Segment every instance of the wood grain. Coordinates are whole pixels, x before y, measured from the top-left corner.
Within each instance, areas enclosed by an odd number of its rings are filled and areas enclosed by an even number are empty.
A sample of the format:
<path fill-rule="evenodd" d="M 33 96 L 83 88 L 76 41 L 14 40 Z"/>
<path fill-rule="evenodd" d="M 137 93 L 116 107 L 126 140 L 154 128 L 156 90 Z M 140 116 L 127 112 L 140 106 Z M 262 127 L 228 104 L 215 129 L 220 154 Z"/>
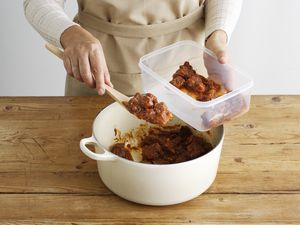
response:
<path fill-rule="evenodd" d="M 206 193 L 188 203 L 167 207 L 147 207 L 128 202 L 117 197 L 106 188 L 99 178 L 95 162 L 84 156 L 79 149 L 79 139 L 90 136 L 93 120 L 99 111 L 112 102 L 109 96 L 99 97 L 0 97 L 0 224 L 169 224 L 300 224 L 300 111 L 299 96 L 254 96 L 250 111 L 245 115 L 226 124 L 225 129 L 226 135 L 217 177 L 214 183 Z"/>
<path fill-rule="evenodd" d="M 178 223 L 199 223 L 204 221 L 213 223 L 218 221 L 229 222 L 233 220 L 240 223 L 245 222 L 259 223 L 260 222 L 274 222 L 278 223 L 285 222 L 294 223 L 300 220 L 300 216 L 299 212 L 300 208 L 297 204 L 300 200 L 300 194 L 295 195 L 283 194 L 279 195 L 275 194 L 254 194 L 256 195 L 248 194 L 239 195 L 229 194 L 209 194 L 203 195 L 191 201 L 177 205 L 165 207 L 157 207 L 145 206 L 129 202 L 116 196 L 56 195 L 16 195 L 13 194 L 9 195 L 4 195 L 1 204 L 2 208 L 0 215 L 1 219 L 20 219 L 24 218 L 31 219 L 64 219 L 71 218 L 75 220 L 86 219 L 92 219 L 104 222 L 124 222 L 165 223 L 177 222 Z"/>

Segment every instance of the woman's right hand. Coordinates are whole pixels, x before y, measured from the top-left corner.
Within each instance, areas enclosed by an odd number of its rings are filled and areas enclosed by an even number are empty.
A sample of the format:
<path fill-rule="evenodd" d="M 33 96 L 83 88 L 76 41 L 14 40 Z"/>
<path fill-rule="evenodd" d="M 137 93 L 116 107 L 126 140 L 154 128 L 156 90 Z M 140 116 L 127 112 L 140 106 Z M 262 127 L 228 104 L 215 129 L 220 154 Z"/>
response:
<path fill-rule="evenodd" d="M 110 77 L 105 59 L 102 47 L 98 39 L 97 39 L 91 34 L 80 26 L 75 25 L 70 27 L 63 32 L 60 39 L 62 45 L 64 49 L 64 53 L 63 58 L 65 68 L 68 74 L 72 76 L 78 80 L 83 82 L 87 84 L 90 88 L 96 88 L 99 95 L 103 95 L 105 92 L 105 84 L 106 84 L 112 87 L 112 85 L 110 81 Z"/>

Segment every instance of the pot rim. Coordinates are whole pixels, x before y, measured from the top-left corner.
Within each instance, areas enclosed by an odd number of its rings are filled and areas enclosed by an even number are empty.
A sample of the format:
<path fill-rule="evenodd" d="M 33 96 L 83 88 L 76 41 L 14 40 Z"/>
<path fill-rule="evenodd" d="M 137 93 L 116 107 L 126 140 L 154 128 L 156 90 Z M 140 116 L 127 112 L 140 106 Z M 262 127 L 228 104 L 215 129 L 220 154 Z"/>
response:
<path fill-rule="evenodd" d="M 116 160 L 120 160 L 126 163 L 130 164 L 134 166 L 148 167 L 155 168 L 180 166 L 184 166 L 188 164 L 191 164 L 198 160 L 200 160 L 209 156 L 213 152 L 223 143 L 225 134 L 225 130 L 224 125 L 221 125 L 216 128 L 221 128 L 221 137 L 217 144 L 212 150 L 205 154 L 197 158 L 183 162 L 170 164 L 150 164 L 133 161 L 123 158 L 115 154 L 114 154 L 101 144 L 101 143 L 97 138 L 95 134 L 95 123 L 98 117 L 103 112 L 110 109 L 110 108 L 119 103 L 115 102 L 110 104 L 100 111 L 97 114 L 93 121 L 92 130 L 92 135 L 101 149 L 110 153 L 114 155 Z M 103 161 L 101 160 L 95 160 L 98 161 Z"/>

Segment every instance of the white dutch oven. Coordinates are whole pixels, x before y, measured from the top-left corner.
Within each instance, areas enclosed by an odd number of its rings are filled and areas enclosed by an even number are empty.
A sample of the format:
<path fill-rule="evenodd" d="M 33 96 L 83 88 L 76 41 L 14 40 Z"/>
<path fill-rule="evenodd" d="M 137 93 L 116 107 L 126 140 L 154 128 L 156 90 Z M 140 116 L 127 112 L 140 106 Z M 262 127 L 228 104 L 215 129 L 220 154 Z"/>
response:
<path fill-rule="evenodd" d="M 80 147 L 84 154 L 97 161 L 99 174 L 103 182 L 111 191 L 125 199 L 138 203 L 149 205 L 168 205 L 175 204 L 190 200 L 196 197 L 208 189 L 213 182 L 216 176 L 222 146 L 224 137 L 224 130 L 223 125 L 213 129 L 208 133 L 205 133 L 215 147 L 212 151 L 203 156 L 193 160 L 177 164 L 161 165 L 144 164 L 127 160 L 117 156 L 110 152 L 109 148 L 114 142 L 114 127 L 124 133 L 136 127 L 143 122 L 132 115 L 123 107 L 117 103 L 113 103 L 100 112 L 95 119 L 93 125 L 93 133 L 92 137 L 80 140 Z M 85 145 L 93 143 L 96 147 L 96 153 L 92 152 Z M 176 119 L 172 122 L 179 123 L 183 123 Z"/>

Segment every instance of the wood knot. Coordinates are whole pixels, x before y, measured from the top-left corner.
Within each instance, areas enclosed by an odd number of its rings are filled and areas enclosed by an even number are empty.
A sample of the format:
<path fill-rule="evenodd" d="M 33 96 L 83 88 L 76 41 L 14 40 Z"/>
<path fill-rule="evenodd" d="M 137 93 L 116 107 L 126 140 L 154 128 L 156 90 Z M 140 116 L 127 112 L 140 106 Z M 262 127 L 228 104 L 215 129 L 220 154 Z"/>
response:
<path fill-rule="evenodd" d="M 243 162 L 241 157 L 236 157 L 238 158 L 234 158 L 234 161 L 238 163 L 242 163 Z"/>
<path fill-rule="evenodd" d="M 246 128 L 250 128 L 251 129 L 255 127 L 255 125 L 253 124 L 245 124 L 244 127 Z"/>
<path fill-rule="evenodd" d="M 81 164 L 85 164 L 89 161 L 85 159 L 81 162 Z"/>
<path fill-rule="evenodd" d="M 5 110 L 8 111 L 12 110 L 13 108 L 13 106 L 11 105 L 7 105 L 6 107 L 5 105 Z"/>
<path fill-rule="evenodd" d="M 84 167 L 82 166 L 88 162 L 88 160 L 84 160 L 86 159 L 82 160 L 80 164 L 76 165 L 75 168 L 80 170 L 81 169 Z"/>
<path fill-rule="evenodd" d="M 273 97 L 272 96 L 272 101 L 275 102 L 281 102 L 281 97 L 277 96 Z"/>
<path fill-rule="evenodd" d="M 221 202 L 222 202 L 225 200 L 221 197 L 217 199 Z"/>
<path fill-rule="evenodd" d="M 74 168 L 78 169 L 82 169 L 82 165 L 78 165 Z"/>

